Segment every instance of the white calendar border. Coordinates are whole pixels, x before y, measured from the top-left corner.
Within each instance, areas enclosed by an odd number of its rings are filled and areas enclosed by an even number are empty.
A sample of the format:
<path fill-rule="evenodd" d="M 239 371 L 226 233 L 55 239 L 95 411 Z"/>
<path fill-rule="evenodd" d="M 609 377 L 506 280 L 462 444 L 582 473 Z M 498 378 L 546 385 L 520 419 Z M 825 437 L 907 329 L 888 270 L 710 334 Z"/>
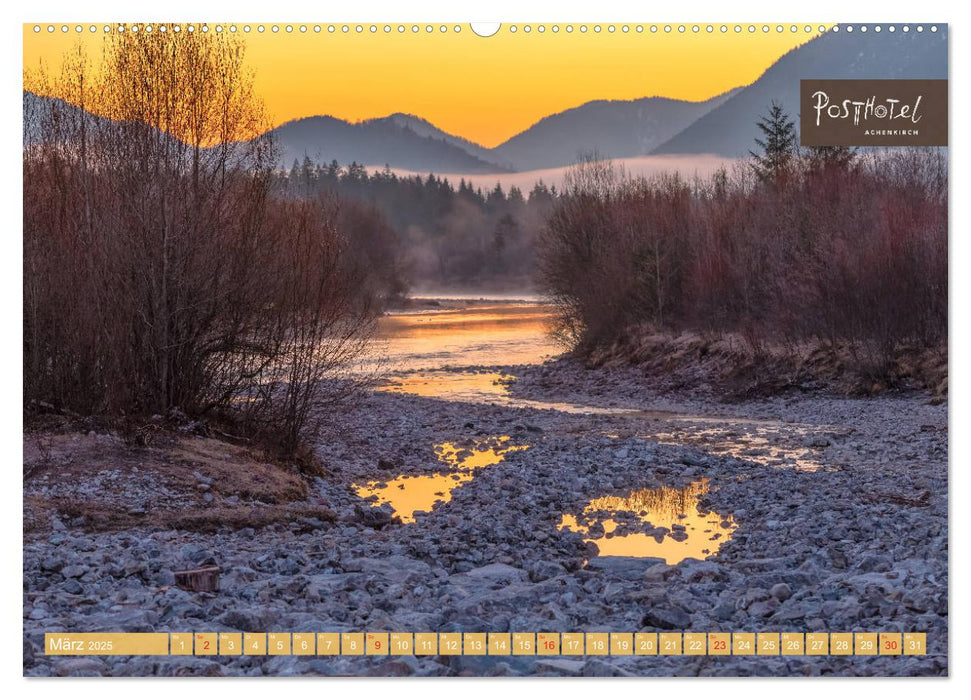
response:
<path fill-rule="evenodd" d="M 2 511 L 4 576 L 0 579 L 2 620 L 2 668 L 7 679 L 14 680 L 15 692 L 37 698 L 128 697 L 134 693 L 147 700 L 178 694 L 231 694 L 236 698 L 264 697 L 270 693 L 355 693 L 369 698 L 392 693 L 396 700 L 422 699 L 458 693 L 473 699 L 495 693 L 556 694 L 562 698 L 587 697 L 604 692 L 627 694 L 722 692 L 728 697 L 783 693 L 795 698 L 834 692 L 877 692 L 883 698 L 908 697 L 923 691 L 915 681 L 876 680 L 877 688 L 863 690 L 857 681 L 841 680 L 807 683 L 789 679 L 706 681 L 704 688 L 668 678 L 628 682 L 590 679 L 582 684 L 556 680 L 554 687 L 537 685 L 534 679 L 515 681 L 442 682 L 436 679 L 397 682 L 387 679 L 355 680 L 325 679 L 326 687 L 308 685 L 312 680 L 247 683 L 244 679 L 224 680 L 226 688 L 201 679 L 180 681 L 178 686 L 141 679 L 114 679 L 94 684 L 90 680 L 28 681 L 22 679 L 22 609 L 13 601 L 22 599 L 22 489 L 17 487 L 22 448 L 20 334 L 22 327 L 22 259 L 21 146 L 20 92 L 22 88 L 22 24 L 26 22 L 123 21 L 335 21 L 399 21 L 612 22 L 939 22 L 951 21 L 951 114 L 960 116 L 971 110 L 962 78 L 967 72 L 971 38 L 964 41 L 955 2 L 883 0 L 874 4 L 850 4 L 843 0 L 822 0 L 794 5 L 763 1 L 732 4 L 706 0 L 662 6 L 642 1 L 600 0 L 585 3 L 572 0 L 494 0 L 474 4 L 432 0 L 411 3 L 376 0 L 339 4 L 282 0 L 261 4 L 218 0 L 201 5 L 197 0 L 169 0 L 157 8 L 127 1 L 94 2 L 47 0 L 4 9 L 3 71 L 2 190 L 6 225 L 0 238 L 2 321 L 8 342 L 0 350 L 5 371 L 0 380 L 0 447 L 3 451 L 4 502 Z M 968 438 L 971 433 L 968 374 L 963 361 L 968 357 L 971 298 L 971 275 L 956 273 L 971 265 L 968 240 L 968 197 L 961 197 L 965 155 L 960 167 L 951 165 L 950 301 L 953 312 L 949 331 L 951 440 L 951 504 L 961 503 L 952 494 L 968 495 L 968 476 L 962 472 L 971 465 Z M 959 685 L 952 680 L 963 675 L 960 660 L 966 647 L 954 631 L 967 632 L 967 605 L 958 597 L 950 596 L 950 683 L 936 682 L 932 692 L 939 696 L 952 695 Z M 968 580 L 968 509 L 957 507 L 951 521 L 951 592 Z M 961 152 L 961 122 L 952 117 L 951 152 Z"/>

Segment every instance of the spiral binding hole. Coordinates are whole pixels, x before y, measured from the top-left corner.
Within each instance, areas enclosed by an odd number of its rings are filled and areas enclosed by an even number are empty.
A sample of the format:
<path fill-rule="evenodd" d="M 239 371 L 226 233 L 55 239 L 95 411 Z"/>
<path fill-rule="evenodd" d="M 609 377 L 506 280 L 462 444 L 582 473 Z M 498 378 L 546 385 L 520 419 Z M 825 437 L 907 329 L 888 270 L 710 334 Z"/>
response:
<path fill-rule="evenodd" d="M 821 25 L 753 25 L 697 25 L 649 25 L 611 24 L 605 25 L 511 24 L 504 29 L 511 34 L 551 33 L 558 34 L 562 31 L 568 34 L 578 31 L 582 34 L 642 34 L 646 30 L 653 34 L 659 33 L 698 34 L 702 33 L 769 34 L 826 32 L 867 33 L 939 33 L 938 25 L 897 25 L 835 24 L 831 26 Z M 386 34 L 424 33 L 461 34 L 463 25 L 406 25 L 402 24 L 340 25 L 290 25 L 218 25 L 211 27 L 216 34 L 243 32 L 249 34 L 254 30 L 263 35 L 269 27 L 270 33 L 307 34 L 310 30 L 319 35 L 326 28 L 327 33 Z M 82 35 L 86 29 L 91 33 L 124 33 L 179 32 L 183 31 L 209 33 L 211 28 L 206 24 L 139 25 L 119 23 L 115 25 L 50 24 L 46 25 L 35 24 L 30 27 L 34 34 L 68 34 L 72 31 Z M 493 36 L 494 31 L 480 36 Z"/>

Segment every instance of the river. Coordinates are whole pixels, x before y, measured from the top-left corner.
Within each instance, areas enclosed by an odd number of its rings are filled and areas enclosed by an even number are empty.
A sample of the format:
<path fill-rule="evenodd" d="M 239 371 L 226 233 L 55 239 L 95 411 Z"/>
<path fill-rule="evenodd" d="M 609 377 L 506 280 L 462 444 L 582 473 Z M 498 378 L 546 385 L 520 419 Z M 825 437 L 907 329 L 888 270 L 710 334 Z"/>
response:
<path fill-rule="evenodd" d="M 380 320 L 375 340 L 375 350 L 389 374 L 379 390 L 456 402 L 548 410 L 567 414 L 655 417 L 704 423 L 724 421 L 719 418 L 626 407 L 595 406 L 566 402 L 529 400 L 512 395 L 508 388 L 515 380 L 514 367 L 540 364 L 565 350 L 552 339 L 553 308 L 537 300 L 423 299 L 423 308 L 388 314 Z M 558 527 L 590 535 L 587 541 L 596 545 L 601 556 L 660 557 L 672 564 L 689 557 L 703 558 L 717 550 L 721 543 L 728 540 L 735 527 L 729 515 L 705 512 L 697 506 L 697 500 L 707 492 L 707 480 L 703 479 L 681 488 L 638 489 L 619 496 L 609 494 L 593 500 L 579 513 L 564 513 Z M 505 452 L 528 448 L 524 445 L 508 445 L 508 434 L 479 442 L 464 454 L 449 442 L 435 446 L 446 469 L 427 475 L 401 475 L 386 481 L 355 485 L 360 496 L 391 505 L 404 523 L 415 523 L 421 514 L 451 500 L 452 493 L 474 478 L 475 470 L 502 462 Z M 624 534 L 610 513 L 631 512 L 655 528 L 652 533 L 636 532 Z M 598 512 L 604 517 L 588 516 Z"/>

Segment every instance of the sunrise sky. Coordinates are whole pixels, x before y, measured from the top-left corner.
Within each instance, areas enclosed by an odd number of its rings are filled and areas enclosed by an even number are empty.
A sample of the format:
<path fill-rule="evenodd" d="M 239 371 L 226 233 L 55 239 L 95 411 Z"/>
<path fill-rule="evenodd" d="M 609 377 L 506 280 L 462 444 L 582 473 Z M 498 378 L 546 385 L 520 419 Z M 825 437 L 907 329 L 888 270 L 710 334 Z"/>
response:
<path fill-rule="evenodd" d="M 818 35 L 819 23 L 808 34 L 803 23 L 793 33 L 788 23 L 780 33 L 776 24 L 750 32 L 748 25 L 722 33 L 717 23 L 710 34 L 702 24 L 696 34 L 688 24 L 682 34 L 674 24 L 668 34 L 660 24 L 652 34 L 650 25 L 630 25 L 626 34 L 619 25 L 586 25 L 587 32 L 580 32 L 581 25 L 559 25 L 556 34 L 548 24 L 540 34 L 539 25 L 517 26 L 504 25 L 496 35 L 484 39 L 474 34 L 468 25 L 448 25 L 448 31 L 422 24 L 415 33 L 408 24 L 401 33 L 395 23 L 386 34 L 384 24 L 364 24 L 360 33 L 351 25 L 335 25 L 333 34 L 325 24 L 317 34 L 311 24 L 303 34 L 295 24 L 290 34 L 282 24 L 275 34 L 267 24 L 265 32 L 237 30 L 247 45 L 247 63 L 256 71 L 256 89 L 265 101 L 273 126 L 295 118 L 323 114 L 354 121 L 403 112 L 420 116 L 442 129 L 488 147 L 496 146 L 548 115 L 597 99 L 633 99 L 652 95 L 700 101 L 737 86 L 751 83 L 784 53 Z M 45 23 L 38 34 L 32 24 L 24 25 L 24 67 L 29 70 L 45 60 L 51 68 L 59 65 L 62 55 L 81 40 L 94 60 L 100 55 L 104 24 L 93 34 L 85 24 L 80 34 L 73 23 L 65 33 L 58 24 L 51 33 Z"/>

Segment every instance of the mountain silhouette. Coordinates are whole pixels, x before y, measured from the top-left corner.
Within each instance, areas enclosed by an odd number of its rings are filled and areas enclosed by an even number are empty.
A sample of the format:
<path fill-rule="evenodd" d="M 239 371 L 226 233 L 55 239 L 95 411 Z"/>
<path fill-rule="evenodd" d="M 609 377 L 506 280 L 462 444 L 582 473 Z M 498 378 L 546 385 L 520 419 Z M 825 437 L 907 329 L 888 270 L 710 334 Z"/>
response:
<path fill-rule="evenodd" d="M 329 116 L 315 116 L 287 122 L 271 131 L 279 149 L 281 165 L 289 166 L 294 160 L 301 161 L 306 157 L 319 164 L 335 160 L 342 164 L 355 163 L 372 166 L 384 166 L 421 172 L 478 174 L 509 172 L 506 168 L 473 155 L 470 151 L 483 150 L 470 142 L 445 134 L 430 124 L 414 117 L 397 114 L 388 117 L 353 123 Z"/>
<path fill-rule="evenodd" d="M 773 101 L 778 101 L 798 125 L 800 79 L 947 79 L 947 52 L 946 25 L 939 25 L 937 32 L 890 32 L 883 26 L 881 33 L 874 32 L 872 26 L 868 33 L 828 32 L 785 54 L 756 81 L 740 91 L 653 150 L 651 154 L 711 154 L 732 157 L 747 156 L 759 134 L 756 123 Z"/>
<path fill-rule="evenodd" d="M 659 97 L 648 97 L 627 101 L 597 100 L 548 116 L 493 149 L 444 131 L 418 116 L 401 113 L 354 123 L 330 116 L 314 116 L 287 122 L 271 130 L 279 151 L 279 164 L 284 168 L 307 157 L 316 163 L 339 162 L 439 174 L 495 174 L 568 166 L 587 153 L 615 159 L 660 154 L 747 156 L 759 134 L 756 123 L 773 101 L 779 102 L 798 124 L 799 80 L 806 78 L 853 79 L 947 78 L 947 27 L 939 24 L 937 32 L 872 31 L 866 32 L 830 31 L 786 53 L 754 82 L 699 103 Z M 69 110 L 80 110 L 55 99 L 24 92 L 24 112 L 60 105 L 62 115 L 78 116 Z M 27 127 L 24 134 L 25 146 L 40 137 Z M 77 123 L 77 119 L 65 119 L 65 124 Z"/>
<path fill-rule="evenodd" d="M 402 113 L 396 113 L 384 118 L 406 128 L 421 136 L 447 142 L 462 149 L 471 155 L 486 162 L 496 163 L 493 149 L 486 148 L 467 139 L 446 132 L 426 120 L 414 115 Z"/>
<path fill-rule="evenodd" d="M 649 97 L 628 101 L 593 101 L 545 118 L 492 150 L 494 161 L 507 164 L 520 171 L 571 165 L 582 155 L 594 152 L 604 158 L 625 158 L 645 155 L 733 96 L 738 88 L 702 102 L 692 102 L 659 97 Z"/>
<path fill-rule="evenodd" d="M 40 119 L 49 118 L 53 113 L 58 116 L 55 133 L 66 139 L 73 138 L 75 129 L 83 123 L 92 128 L 100 124 L 109 123 L 109 120 L 94 115 L 61 99 L 38 95 L 24 89 L 23 94 L 23 114 L 24 120 L 23 145 L 27 146 L 39 143 L 43 137 L 41 133 L 40 124 Z"/>
<path fill-rule="evenodd" d="M 485 148 L 469 140 L 446 132 L 420 117 L 399 113 L 354 124 L 331 116 L 310 117 L 286 123 L 272 131 L 281 150 L 280 163 L 287 166 L 306 157 L 316 162 L 360 163 L 375 166 L 387 165 L 411 171 L 472 174 L 535 170 L 571 165 L 581 155 L 593 152 L 605 158 L 624 158 L 644 155 L 735 94 L 735 90 L 702 102 L 693 102 L 657 97 L 650 97 L 627 101 L 593 101 L 547 117 L 495 148 Z"/>
<path fill-rule="evenodd" d="M 533 170 L 571 165 L 582 154 L 594 152 L 605 158 L 624 158 L 644 155 L 732 96 L 735 90 L 702 102 L 691 102 L 658 97 L 651 97 L 628 101 L 594 101 L 547 117 L 495 148 L 485 148 L 467 139 L 447 133 L 424 119 L 413 115 L 397 113 L 382 118 L 353 123 L 328 116 L 311 117 L 286 123 L 273 131 L 281 152 L 282 164 L 287 165 L 306 156 L 316 162 L 354 162 L 377 166 L 387 165 L 411 171 L 478 174 Z"/>

